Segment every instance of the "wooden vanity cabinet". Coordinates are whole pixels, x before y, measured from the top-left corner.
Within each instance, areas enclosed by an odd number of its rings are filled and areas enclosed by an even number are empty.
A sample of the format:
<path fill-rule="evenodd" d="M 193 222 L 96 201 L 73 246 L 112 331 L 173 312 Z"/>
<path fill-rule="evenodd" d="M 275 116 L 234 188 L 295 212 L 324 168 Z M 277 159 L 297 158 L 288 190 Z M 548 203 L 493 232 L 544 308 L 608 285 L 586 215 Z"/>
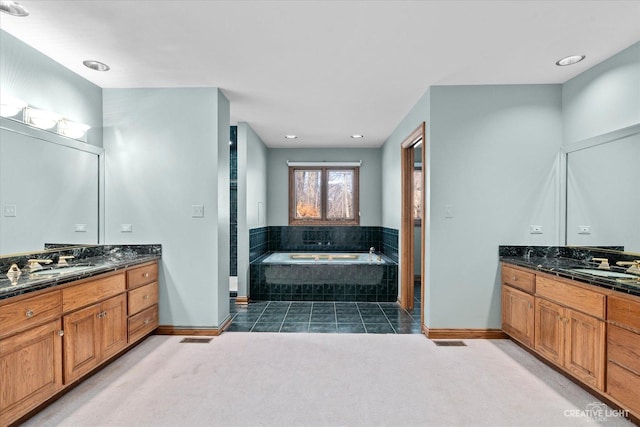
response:
<path fill-rule="evenodd" d="M 605 386 L 605 339 L 606 325 L 604 321 L 606 294 L 564 281 L 555 280 L 539 275 L 536 279 L 536 309 L 535 348 L 538 353 L 569 372 L 578 379 L 604 392 Z"/>
<path fill-rule="evenodd" d="M 640 298 L 629 295 L 621 296 L 609 296 L 608 304 L 607 347 L 607 371 L 606 384 L 608 393 L 632 411 L 640 414 Z"/>
<path fill-rule="evenodd" d="M 158 285 L 158 266 L 155 262 L 132 269 L 127 272 L 128 306 L 128 342 L 132 343 L 144 337 L 157 328 L 159 324 L 158 309 L 159 292 Z"/>
<path fill-rule="evenodd" d="M 0 341 L 0 377 L 2 381 L 0 396 L 0 425 L 7 425 L 12 423 L 23 415 L 54 395 L 63 387 L 62 368 L 62 336 L 61 321 L 57 319 L 16 334 Z"/>
<path fill-rule="evenodd" d="M 158 325 L 158 263 L 154 261 L 133 268 L 65 284 L 56 289 L 37 291 L 32 296 L 28 294 L 0 300 L 0 427 L 12 424 L 75 381 L 88 374 L 96 367 L 121 353 L 129 344 L 140 340 L 152 332 Z"/>
<path fill-rule="evenodd" d="M 512 337 L 528 347 L 534 347 L 534 296 L 506 285 L 502 285 L 502 327 L 504 331 Z"/>
<path fill-rule="evenodd" d="M 101 303 L 93 305 L 64 316 L 63 321 L 65 334 L 64 345 L 64 384 L 69 384 L 92 370 L 102 362 L 122 350 L 127 345 L 126 310 L 126 299 L 124 294 L 111 298 Z"/>

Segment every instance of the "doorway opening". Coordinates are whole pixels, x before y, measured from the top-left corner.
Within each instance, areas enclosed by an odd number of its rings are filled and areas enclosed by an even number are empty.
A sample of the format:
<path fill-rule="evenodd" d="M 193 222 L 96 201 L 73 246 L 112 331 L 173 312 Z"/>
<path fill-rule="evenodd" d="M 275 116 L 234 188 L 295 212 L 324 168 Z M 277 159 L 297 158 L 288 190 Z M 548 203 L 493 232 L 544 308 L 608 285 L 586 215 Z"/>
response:
<path fill-rule="evenodd" d="M 401 225 L 400 236 L 401 242 L 400 255 L 400 306 L 411 312 L 418 301 L 420 309 L 421 329 L 424 324 L 424 305 L 425 255 L 424 251 L 425 233 L 425 181 L 424 168 L 426 157 L 425 123 L 423 121 L 401 144 Z M 418 246 L 420 250 L 418 261 L 415 260 L 416 251 L 415 244 L 419 237 L 420 242 Z M 415 285 L 419 270 L 419 286 Z M 420 232 L 415 233 L 418 227 Z M 419 189 L 417 184 L 422 184 Z"/>

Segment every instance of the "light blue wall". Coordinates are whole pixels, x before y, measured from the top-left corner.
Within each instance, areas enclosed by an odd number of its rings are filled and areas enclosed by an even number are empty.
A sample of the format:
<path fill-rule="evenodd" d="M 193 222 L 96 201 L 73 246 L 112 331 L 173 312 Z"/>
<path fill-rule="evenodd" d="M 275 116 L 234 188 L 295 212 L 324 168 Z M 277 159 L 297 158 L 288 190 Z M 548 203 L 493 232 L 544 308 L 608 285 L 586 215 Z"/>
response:
<path fill-rule="evenodd" d="M 569 144 L 640 123 L 640 41 L 614 56 L 570 80 L 563 85 L 564 144 Z"/>
<path fill-rule="evenodd" d="M 238 216 L 238 296 L 247 296 L 248 286 L 249 254 L 249 229 L 267 226 L 267 201 L 268 149 L 260 138 L 246 122 L 240 122 L 238 128 L 238 212 L 247 214 Z"/>
<path fill-rule="evenodd" d="M 163 248 L 160 277 L 160 323 L 166 325 L 209 328 L 220 326 L 228 316 L 229 236 L 229 103 L 217 88 L 189 88 L 185 89 L 104 89 L 106 172 L 106 239 L 108 244 L 145 243 L 161 243 Z M 204 205 L 204 218 L 192 218 L 191 205 Z M 120 224 L 132 224 L 133 233 L 120 232 Z"/>
<path fill-rule="evenodd" d="M 87 135 L 87 143 L 101 147 L 103 143 L 102 128 L 102 89 L 79 76 L 63 66 L 4 31 L 0 30 L 0 89 L 3 94 L 8 94 L 24 100 L 32 106 L 61 114 L 70 120 L 88 124 L 91 128 Z"/>
<path fill-rule="evenodd" d="M 500 244 L 556 244 L 559 234 L 559 219 L 557 212 L 559 181 L 559 151 L 562 141 L 561 87 L 557 85 L 533 85 L 529 86 L 467 86 L 431 87 L 398 126 L 382 149 L 385 178 L 383 201 L 383 224 L 388 227 L 400 228 L 400 144 L 422 121 L 426 121 L 426 143 L 425 186 L 426 190 L 425 293 L 425 324 L 431 328 L 500 328 L 500 293 L 497 249 Z M 544 235 L 529 235 L 529 225 L 543 225 Z M 445 218 L 445 208 L 448 204 L 454 206 L 454 218 Z"/>
<path fill-rule="evenodd" d="M 360 221 L 360 226 L 381 226 L 381 186 L 383 181 L 380 148 L 297 148 L 293 149 L 283 148 L 274 148 L 269 150 L 267 184 L 267 194 L 269 202 L 267 211 L 268 225 L 273 226 L 288 226 L 289 211 L 288 192 L 289 179 L 287 161 L 357 161 L 362 160 L 359 177 L 360 189 L 360 196 L 359 200 L 361 216 Z"/>
<path fill-rule="evenodd" d="M 463 86 L 431 88 L 430 151 L 431 184 L 428 191 L 431 208 L 429 237 L 430 241 L 427 306 L 426 324 L 432 328 L 500 328 L 500 278 L 497 251 L 500 244 L 543 245 L 556 245 L 560 226 L 557 210 L 559 195 L 559 150 L 562 144 L 561 86 L 557 85 Z M 529 225 L 542 225 L 544 235 L 529 235 Z M 454 206 L 454 218 L 445 218 L 445 205 Z"/>

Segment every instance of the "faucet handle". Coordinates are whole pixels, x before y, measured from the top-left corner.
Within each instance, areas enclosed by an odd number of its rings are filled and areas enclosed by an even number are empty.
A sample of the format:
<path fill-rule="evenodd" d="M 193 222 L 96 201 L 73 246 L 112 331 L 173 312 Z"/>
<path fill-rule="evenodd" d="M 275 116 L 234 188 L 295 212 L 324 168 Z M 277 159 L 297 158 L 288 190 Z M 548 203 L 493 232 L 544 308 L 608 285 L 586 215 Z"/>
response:
<path fill-rule="evenodd" d="M 600 269 L 604 269 L 609 270 L 610 268 L 610 266 L 607 258 L 594 258 L 596 257 L 592 258 L 592 261 L 600 262 L 599 266 L 596 268 Z"/>
<path fill-rule="evenodd" d="M 28 267 L 30 271 L 35 271 L 39 270 L 43 268 L 41 264 L 49 264 L 53 261 L 49 259 L 29 259 L 28 262 Z"/>
<path fill-rule="evenodd" d="M 75 257 L 70 255 L 62 256 L 63 255 L 59 256 L 57 266 L 67 266 L 70 264 L 66 261 L 74 258 Z"/>

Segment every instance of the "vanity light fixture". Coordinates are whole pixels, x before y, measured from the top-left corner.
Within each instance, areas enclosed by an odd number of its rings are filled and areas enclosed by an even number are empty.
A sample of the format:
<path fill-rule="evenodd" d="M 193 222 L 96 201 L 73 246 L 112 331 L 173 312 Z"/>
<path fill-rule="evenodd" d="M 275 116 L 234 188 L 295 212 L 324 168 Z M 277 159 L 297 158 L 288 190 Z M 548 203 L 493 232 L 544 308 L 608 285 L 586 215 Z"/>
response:
<path fill-rule="evenodd" d="M 96 60 L 87 60 L 83 61 L 83 63 L 86 67 L 91 69 L 94 70 L 103 72 L 106 71 L 110 70 L 110 68 L 108 65 Z"/>
<path fill-rule="evenodd" d="M 27 107 L 25 117 L 25 123 L 38 128 L 47 130 L 53 128 L 58 122 L 62 117 L 61 115 L 53 112 Z"/>
<path fill-rule="evenodd" d="M 572 55 L 561 59 L 556 62 L 556 65 L 561 66 L 566 66 L 575 64 L 585 59 L 587 55 Z"/>
<path fill-rule="evenodd" d="M 29 15 L 29 13 L 24 6 L 20 5 L 17 1 L 6 1 L 2 0 L 4 1 L 0 1 L 0 11 L 16 17 L 25 17 Z"/>
<path fill-rule="evenodd" d="M 27 102 L 12 96 L 4 94 L 0 96 L 0 116 L 10 118 L 8 117 L 13 117 L 20 113 L 28 104 Z"/>
<path fill-rule="evenodd" d="M 64 136 L 74 139 L 78 139 L 83 137 L 90 128 L 90 126 L 82 123 L 74 122 L 65 119 L 61 119 L 63 120 L 58 121 L 58 133 Z"/>
<path fill-rule="evenodd" d="M 284 136 L 286 140 L 287 139 L 297 139 L 297 135 L 291 134 L 289 134 Z"/>
<path fill-rule="evenodd" d="M 350 136 L 352 137 L 350 138 L 355 139 L 360 139 L 364 138 L 364 136 L 360 134 L 355 134 Z"/>

